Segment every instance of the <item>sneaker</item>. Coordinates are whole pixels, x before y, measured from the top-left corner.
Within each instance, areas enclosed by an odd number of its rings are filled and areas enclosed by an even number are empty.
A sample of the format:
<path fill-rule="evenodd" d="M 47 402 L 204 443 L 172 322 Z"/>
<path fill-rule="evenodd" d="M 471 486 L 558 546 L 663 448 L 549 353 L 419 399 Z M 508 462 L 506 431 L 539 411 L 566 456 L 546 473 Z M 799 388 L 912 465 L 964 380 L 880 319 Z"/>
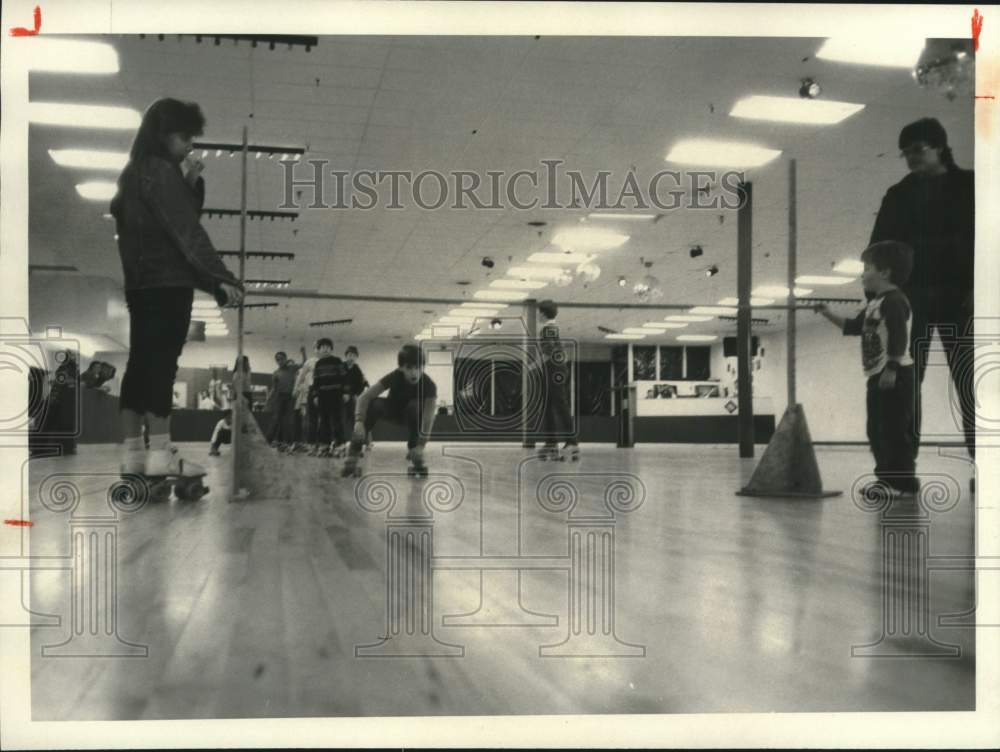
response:
<path fill-rule="evenodd" d="M 220 451 L 217 449 L 211 449 L 209 452 L 209 456 L 214 457 L 216 457 L 220 456 Z"/>
<path fill-rule="evenodd" d="M 196 476 L 205 474 L 205 468 L 180 456 L 176 447 L 172 446 L 166 449 L 149 451 L 146 457 L 145 475 L 154 477 L 161 476 Z"/>

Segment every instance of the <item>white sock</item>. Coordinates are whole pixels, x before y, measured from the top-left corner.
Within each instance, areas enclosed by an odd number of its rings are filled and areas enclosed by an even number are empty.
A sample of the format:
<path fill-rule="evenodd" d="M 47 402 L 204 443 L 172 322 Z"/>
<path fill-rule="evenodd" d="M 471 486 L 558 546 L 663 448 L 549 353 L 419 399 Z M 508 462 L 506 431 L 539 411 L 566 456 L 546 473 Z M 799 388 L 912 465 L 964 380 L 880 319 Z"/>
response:
<path fill-rule="evenodd" d="M 149 439 L 149 447 L 150 451 L 164 450 L 169 448 L 170 440 L 169 432 L 165 434 L 150 434 Z"/>

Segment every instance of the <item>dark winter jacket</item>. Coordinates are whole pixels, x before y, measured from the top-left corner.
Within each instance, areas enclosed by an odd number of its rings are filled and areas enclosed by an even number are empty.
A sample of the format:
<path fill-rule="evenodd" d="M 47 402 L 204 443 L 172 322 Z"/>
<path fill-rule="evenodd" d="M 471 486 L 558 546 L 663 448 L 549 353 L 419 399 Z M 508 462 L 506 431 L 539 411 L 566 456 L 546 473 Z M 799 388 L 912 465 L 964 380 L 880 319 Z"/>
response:
<path fill-rule="evenodd" d="M 178 165 L 160 157 L 152 156 L 126 167 L 121 179 L 118 194 L 112 202 L 111 211 L 116 220 L 119 252 L 122 263 L 126 291 L 162 287 L 190 287 L 212 294 L 222 303 L 219 284 L 225 282 L 239 287 L 239 281 L 226 267 L 215 250 L 207 233 L 201 225 L 199 218 L 204 199 L 204 182 L 200 177 L 195 188 L 186 181 Z"/>
<path fill-rule="evenodd" d="M 883 199 L 871 237 L 871 243 L 887 240 L 901 241 L 910 245 L 914 252 L 913 268 L 909 282 L 901 287 L 911 299 L 918 303 L 931 291 L 942 291 L 960 300 L 974 289 L 975 189 L 973 171 L 952 167 L 942 176 L 924 177 L 910 174 L 888 190 Z"/>

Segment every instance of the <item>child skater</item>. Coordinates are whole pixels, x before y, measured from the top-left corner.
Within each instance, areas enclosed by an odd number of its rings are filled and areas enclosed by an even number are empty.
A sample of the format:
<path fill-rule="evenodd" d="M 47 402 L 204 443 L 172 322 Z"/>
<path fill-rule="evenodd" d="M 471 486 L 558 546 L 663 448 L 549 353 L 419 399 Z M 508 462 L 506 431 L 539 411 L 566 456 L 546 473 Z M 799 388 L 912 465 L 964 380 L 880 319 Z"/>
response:
<path fill-rule="evenodd" d="M 909 301 L 899 288 L 907 282 L 913 263 L 913 251 L 908 245 L 895 241 L 882 241 L 869 246 L 861 255 L 864 266 L 862 282 L 869 303 L 854 319 L 846 319 L 830 312 L 824 304 L 815 309 L 847 335 L 861 336 L 863 370 L 867 379 L 867 435 L 875 461 L 875 474 L 879 482 L 866 487 L 863 492 L 867 497 L 886 492 L 894 496 L 915 494 L 920 486 L 915 470 L 914 434 L 912 428 L 915 393 L 914 362 L 909 351 L 912 314 Z"/>
<path fill-rule="evenodd" d="M 569 389 L 570 373 L 565 350 L 560 339 L 558 327 L 555 322 L 559 307 L 553 300 L 544 300 L 538 303 L 537 309 L 543 325 L 540 331 L 540 346 L 542 358 L 542 374 L 545 384 L 545 394 L 543 422 L 543 431 L 545 435 L 545 445 L 539 452 L 539 457 L 544 460 L 561 458 L 557 440 L 560 435 L 567 435 L 573 428 L 569 405 Z M 574 435 L 568 435 L 564 447 L 573 461 L 579 460 L 579 447 Z"/>
<path fill-rule="evenodd" d="M 244 294 L 239 281 L 224 265 L 199 219 L 204 198 L 203 163 L 190 157 L 194 138 L 202 134 L 206 120 L 197 104 L 161 98 L 145 111 L 110 208 L 115 220 L 130 322 L 129 355 L 121 387 L 120 404 L 124 433 L 122 472 L 158 476 L 201 474 L 203 469 L 180 457 L 170 442 L 170 420 L 174 380 L 191 318 L 194 290 L 210 292 L 221 306 L 239 304 Z M 144 423 L 148 431 L 149 449 L 144 452 L 142 435 Z"/>
<path fill-rule="evenodd" d="M 353 429 L 348 458 L 343 469 L 343 476 L 357 475 L 358 459 L 367 436 L 379 420 L 387 419 L 408 429 L 407 458 L 411 464 L 409 471 L 424 477 L 428 471 L 424 459 L 424 449 L 431 435 L 435 418 L 437 390 L 434 381 L 423 372 L 424 361 L 422 351 L 416 345 L 403 345 L 397 356 L 398 368 L 390 372 L 362 393 L 356 404 Z M 379 396 L 388 391 L 386 398 Z"/>
<path fill-rule="evenodd" d="M 343 361 L 333 354 L 334 344 L 329 338 L 320 338 L 316 344 L 318 357 L 312 369 L 312 390 L 318 410 L 318 442 L 317 455 L 329 457 L 342 455 L 346 441 L 343 420 L 345 381 L 345 367 Z"/>
<path fill-rule="evenodd" d="M 231 444 L 232 438 L 232 409 L 226 409 L 222 417 L 217 423 L 212 435 L 209 454 L 211 456 L 220 456 L 219 448 L 221 444 Z"/>

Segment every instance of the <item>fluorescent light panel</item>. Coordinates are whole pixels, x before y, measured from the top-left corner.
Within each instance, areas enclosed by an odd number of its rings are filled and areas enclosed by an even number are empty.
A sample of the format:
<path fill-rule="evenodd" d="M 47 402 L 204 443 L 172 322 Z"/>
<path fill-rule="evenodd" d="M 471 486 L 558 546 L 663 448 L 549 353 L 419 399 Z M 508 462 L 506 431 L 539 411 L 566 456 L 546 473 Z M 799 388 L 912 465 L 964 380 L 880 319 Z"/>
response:
<path fill-rule="evenodd" d="M 643 339 L 646 335 L 634 334 L 607 334 L 604 339 L 617 340 L 639 340 Z"/>
<path fill-rule="evenodd" d="M 638 213 L 634 214 L 622 213 L 592 213 L 588 215 L 588 219 L 593 220 L 622 221 L 648 221 L 656 218 L 657 214 L 648 214 Z"/>
<path fill-rule="evenodd" d="M 84 198 L 90 200 L 94 200 L 109 201 L 114 197 L 117 191 L 117 187 L 114 182 L 104 181 L 94 181 L 92 182 L 82 183 L 75 186 L 78 193 Z"/>
<path fill-rule="evenodd" d="M 74 149 L 63 149 L 59 150 L 49 149 L 48 153 L 56 163 L 62 167 L 120 171 L 126 164 L 129 156 L 127 152 L 112 152 Z"/>
<path fill-rule="evenodd" d="M 788 295 L 788 288 L 783 286 L 762 286 L 754 289 L 753 294 L 757 295 L 768 296 L 776 298 L 786 298 Z M 814 290 L 806 288 L 794 287 L 794 293 L 795 297 L 801 297 L 810 294 Z"/>
<path fill-rule="evenodd" d="M 702 335 L 686 334 L 684 335 L 679 335 L 675 338 L 679 341 L 698 342 L 711 342 L 717 340 L 717 335 Z"/>
<path fill-rule="evenodd" d="M 688 326 L 688 323 L 670 322 L 648 322 L 643 324 L 643 328 L 654 330 L 662 330 L 684 328 Z"/>
<path fill-rule="evenodd" d="M 738 311 L 737 308 L 718 306 L 696 306 L 689 310 L 690 314 L 698 315 L 721 316 L 731 316 L 736 315 Z"/>
<path fill-rule="evenodd" d="M 42 36 L 35 36 L 21 40 L 18 44 L 24 44 L 29 58 L 28 66 L 31 71 L 48 72 L 92 74 L 114 74 L 120 71 L 119 59 L 116 50 L 110 44 L 87 41 L 67 40 Z"/>
<path fill-rule="evenodd" d="M 502 290 L 536 290 L 541 289 L 547 286 L 547 282 L 537 281 L 516 280 L 504 279 L 498 279 L 490 283 L 490 287 Z"/>
<path fill-rule="evenodd" d="M 529 278 L 553 280 L 567 273 L 566 269 L 559 267 L 546 267 L 540 266 L 536 267 L 530 266 L 519 266 L 510 268 L 507 273 L 510 276 L 520 278 Z"/>
<path fill-rule="evenodd" d="M 90 105 L 50 102 L 29 102 L 28 107 L 29 122 L 39 124 L 83 128 L 131 130 L 137 129 L 141 122 L 141 115 L 136 109 L 126 107 Z"/>
<path fill-rule="evenodd" d="M 699 315 L 670 315 L 665 318 L 665 321 L 675 322 L 696 323 L 711 321 L 714 317 L 713 316 Z"/>
<path fill-rule="evenodd" d="M 710 140 L 706 139 L 686 139 L 675 144 L 666 157 L 666 161 L 701 166 L 711 166 L 737 168 L 747 168 L 758 167 L 771 161 L 780 155 L 782 151 L 765 148 L 749 143 Z"/>
<path fill-rule="evenodd" d="M 492 314 L 509 307 L 509 305 L 500 303 L 478 303 L 466 302 L 461 304 L 461 308 L 488 310 Z"/>
<path fill-rule="evenodd" d="M 564 229 L 555 235 L 552 242 L 560 247 L 576 251 L 594 251 L 607 250 L 619 247 L 628 241 L 630 236 L 604 229 L 584 227 Z"/>
<path fill-rule="evenodd" d="M 796 97 L 750 96 L 738 101 L 730 112 L 730 116 L 739 118 L 802 124 L 829 125 L 838 123 L 864 109 L 865 105 L 837 101 Z"/>
<path fill-rule="evenodd" d="M 896 31 L 890 34 L 836 37 L 828 38 L 814 56 L 821 59 L 845 63 L 910 69 L 916 66 L 925 45 L 925 38 L 916 38 L 902 34 Z"/>
<path fill-rule="evenodd" d="M 593 260 L 594 256 L 589 254 L 569 252 L 565 253 L 537 252 L 527 258 L 529 263 L 568 264 L 577 264 L 586 263 Z"/>
<path fill-rule="evenodd" d="M 846 259 L 839 262 L 833 267 L 833 271 L 840 274 L 859 275 L 863 273 L 864 269 L 864 263 L 859 260 L 853 259 Z"/>
<path fill-rule="evenodd" d="M 803 275 L 796 278 L 796 284 L 809 285 L 841 285 L 856 281 L 854 277 L 848 277 L 828 275 Z"/>
<path fill-rule="evenodd" d="M 475 292 L 473 297 L 479 300 L 486 300 L 510 302 L 520 302 L 524 300 L 528 297 L 529 293 L 525 291 L 503 290 L 492 289 L 490 290 L 480 290 Z"/>

